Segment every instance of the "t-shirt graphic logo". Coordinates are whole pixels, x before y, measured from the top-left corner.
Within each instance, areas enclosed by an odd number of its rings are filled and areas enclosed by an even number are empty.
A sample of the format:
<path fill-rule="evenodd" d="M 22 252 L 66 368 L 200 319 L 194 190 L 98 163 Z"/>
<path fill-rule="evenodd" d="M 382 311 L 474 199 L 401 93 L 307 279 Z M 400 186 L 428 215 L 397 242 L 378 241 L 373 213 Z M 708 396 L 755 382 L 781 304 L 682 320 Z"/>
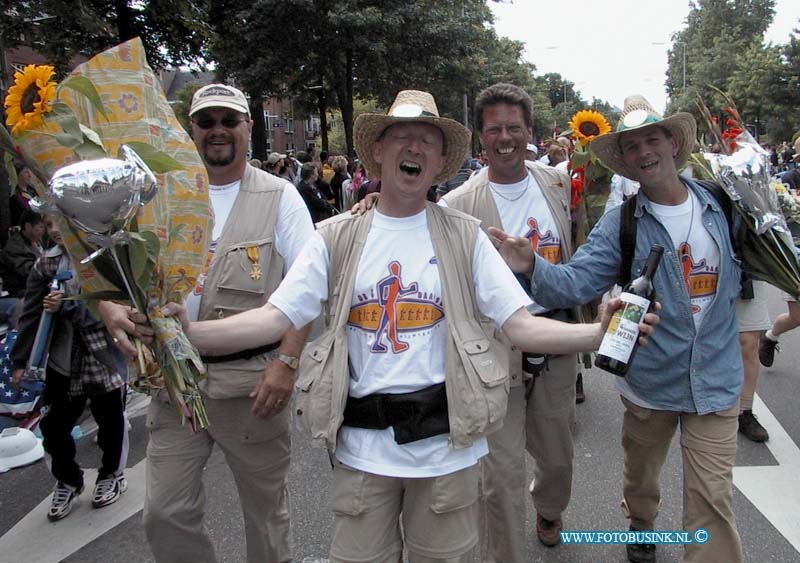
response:
<path fill-rule="evenodd" d="M 544 259 L 553 264 L 560 263 L 560 245 L 550 230 L 541 234 L 536 218 L 530 217 L 526 223 L 529 229 L 525 235 L 531 242 L 532 249 Z"/>
<path fill-rule="evenodd" d="M 708 266 L 705 258 L 701 259 L 697 262 L 694 262 L 691 247 L 687 242 L 683 242 L 679 247 L 678 252 L 681 266 L 682 276 L 690 298 L 693 302 L 691 308 L 693 314 L 698 312 L 701 308 L 693 301 L 711 297 L 716 293 L 718 273 L 716 268 Z"/>
<path fill-rule="evenodd" d="M 420 293 L 418 283 L 414 282 L 404 286 L 401 275 L 402 267 L 398 261 L 393 261 L 388 264 L 389 275 L 379 280 L 375 285 L 375 297 L 370 299 L 366 294 L 358 297 L 362 301 L 351 308 L 348 318 L 348 326 L 374 333 L 375 339 L 369 350 L 374 353 L 387 353 L 389 345 L 393 353 L 397 354 L 409 350 L 409 343 L 400 340 L 399 332 L 417 332 L 429 329 L 438 323 L 445 316 L 439 299 L 425 293 Z"/>
<path fill-rule="evenodd" d="M 399 297 L 418 292 L 418 283 L 412 282 L 408 287 L 403 287 L 401 277 L 401 266 L 399 262 L 393 260 L 388 267 L 390 275 L 380 281 L 377 285 L 379 303 L 383 308 L 383 310 L 376 333 L 376 338 L 371 349 L 375 352 L 386 352 L 386 348 L 382 343 L 384 334 L 386 334 L 391 344 L 393 353 L 399 353 L 408 349 L 409 345 L 400 341 L 397 333 L 398 323 L 398 312 L 397 307 Z"/>

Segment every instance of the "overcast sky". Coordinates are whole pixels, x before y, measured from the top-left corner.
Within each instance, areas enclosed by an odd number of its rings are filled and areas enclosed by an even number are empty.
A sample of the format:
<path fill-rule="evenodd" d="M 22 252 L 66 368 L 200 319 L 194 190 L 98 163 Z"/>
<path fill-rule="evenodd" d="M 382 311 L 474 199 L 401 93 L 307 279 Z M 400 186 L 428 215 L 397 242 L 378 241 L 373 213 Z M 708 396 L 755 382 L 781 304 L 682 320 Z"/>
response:
<path fill-rule="evenodd" d="M 526 44 L 525 58 L 536 65 L 536 75 L 555 71 L 574 83 L 584 99 L 590 102 L 593 96 L 622 108 L 625 96 L 635 93 L 643 94 L 660 112 L 666 107 L 665 76 L 671 34 L 683 28 L 688 10 L 688 0 L 657 0 L 649 3 L 638 0 L 552 0 L 513 0 L 513 4 L 489 2 L 495 17 L 495 27 L 499 35 L 522 41 Z M 774 43 L 786 43 L 793 28 L 800 28 L 800 0 L 777 0 L 775 19 L 765 39 Z"/>

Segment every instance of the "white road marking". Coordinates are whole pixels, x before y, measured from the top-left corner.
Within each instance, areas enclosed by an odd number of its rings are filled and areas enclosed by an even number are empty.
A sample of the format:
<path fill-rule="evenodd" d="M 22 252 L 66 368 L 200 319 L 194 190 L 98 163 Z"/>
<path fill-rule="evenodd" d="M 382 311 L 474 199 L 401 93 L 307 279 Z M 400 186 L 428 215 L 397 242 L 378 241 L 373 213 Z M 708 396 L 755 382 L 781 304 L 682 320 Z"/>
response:
<path fill-rule="evenodd" d="M 80 503 L 73 507 L 73 511 L 64 519 L 54 523 L 49 522 L 46 515 L 50 502 L 50 495 L 0 538 L 0 554 L 24 554 L 24 560 L 42 563 L 58 563 L 135 514 L 143 509 L 145 490 L 145 459 L 133 467 L 125 469 L 125 473 L 128 483 L 128 490 L 118 502 L 100 509 L 94 509 L 91 505 L 92 494 L 97 473 L 96 469 L 84 469 L 85 489 L 80 498 Z"/>
<path fill-rule="evenodd" d="M 753 410 L 759 416 L 759 421 L 769 433 L 769 440 L 765 443 L 779 465 L 767 466 L 733 467 L 733 483 L 798 552 L 800 551 L 800 489 L 797 485 L 800 472 L 800 450 L 788 434 L 760 398 L 756 395 L 754 399 Z"/>

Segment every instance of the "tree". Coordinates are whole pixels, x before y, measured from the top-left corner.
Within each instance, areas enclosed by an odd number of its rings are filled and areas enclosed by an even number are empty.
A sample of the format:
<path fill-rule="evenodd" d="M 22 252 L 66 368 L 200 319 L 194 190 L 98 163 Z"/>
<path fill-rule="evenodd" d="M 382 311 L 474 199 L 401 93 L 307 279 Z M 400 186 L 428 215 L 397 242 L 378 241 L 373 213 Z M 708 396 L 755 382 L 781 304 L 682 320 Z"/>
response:
<path fill-rule="evenodd" d="M 0 35 L 6 48 L 27 45 L 47 57 L 62 75 L 69 70 L 69 62 L 76 56 L 89 57 L 126 40 L 139 36 L 144 44 L 149 64 L 156 68 L 186 64 L 202 64 L 206 58 L 206 51 L 209 29 L 206 23 L 209 0 L 194 0 L 190 2 L 178 2 L 166 0 L 85 0 L 78 2 L 65 2 L 61 0 L 30 0 L 15 3 L 13 8 L 6 9 L 0 23 Z"/>
<path fill-rule="evenodd" d="M 745 123 L 754 125 L 758 134 L 767 134 L 772 140 L 780 140 L 789 138 L 796 124 L 787 119 L 786 108 L 796 107 L 796 99 L 790 89 L 790 78 L 788 65 L 784 64 L 781 58 L 781 48 L 773 46 L 763 47 L 759 42 L 755 42 L 736 58 L 737 67 L 731 75 L 727 84 L 727 91 L 734 100 Z"/>
<path fill-rule="evenodd" d="M 666 86 L 669 99 L 668 109 L 670 113 L 677 111 L 689 111 L 699 118 L 695 103 L 698 93 L 704 93 L 705 86 L 710 84 L 724 90 L 730 77 L 737 68 L 736 56 L 745 50 L 756 41 L 760 43 L 774 16 L 774 0 L 698 0 L 690 2 L 685 28 L 672 37 L 672 47 L 669 51 Z M 709 99 L 713 107 L 722 101 Z"/>
<path fill-rule="evenodd" d="M 455 101 L 477 83 L 479 64 L 490 34 L 491 13 L 482 0 L 464 0 L 460 3 L 427 0 L 380 3 L 364 0 L 261 0 L 254 3 L 241 0 L 214 1 L 210 15 L 216 35 L 212 48 L 221 74 L 233 77 L 254 97 L 259 94 L 316 96 L 321 117 L 327 115 L 328 104 L 339 106 L 348 152 L 352 155 L 352 128 L 355 99 L 374 99 L 385 108 L 400 88 L 418 88 L 432 91 L 441 105 L 440 113 L 459 119 L 461 105 Z M 231 29 L 241 30 L 234 35 Z"/>

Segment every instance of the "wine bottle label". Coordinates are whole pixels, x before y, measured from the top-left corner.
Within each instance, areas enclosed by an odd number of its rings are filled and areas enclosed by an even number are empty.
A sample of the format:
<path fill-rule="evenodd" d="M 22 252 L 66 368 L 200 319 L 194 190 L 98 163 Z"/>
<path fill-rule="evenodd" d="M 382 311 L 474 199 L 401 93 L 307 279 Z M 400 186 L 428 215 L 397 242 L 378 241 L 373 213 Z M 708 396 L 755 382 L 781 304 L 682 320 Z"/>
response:
<path fill-rule="evenodd" d="M 621 362 L 627 363 L 633 350 L 639 334 L 638 325 L 649 308 L 651 302 L 647 299 L 631 293 L 622 293 L 621 298 L 624 306 L 614 312 L 598 351 L 598 355 L 603 355 Z"/>

